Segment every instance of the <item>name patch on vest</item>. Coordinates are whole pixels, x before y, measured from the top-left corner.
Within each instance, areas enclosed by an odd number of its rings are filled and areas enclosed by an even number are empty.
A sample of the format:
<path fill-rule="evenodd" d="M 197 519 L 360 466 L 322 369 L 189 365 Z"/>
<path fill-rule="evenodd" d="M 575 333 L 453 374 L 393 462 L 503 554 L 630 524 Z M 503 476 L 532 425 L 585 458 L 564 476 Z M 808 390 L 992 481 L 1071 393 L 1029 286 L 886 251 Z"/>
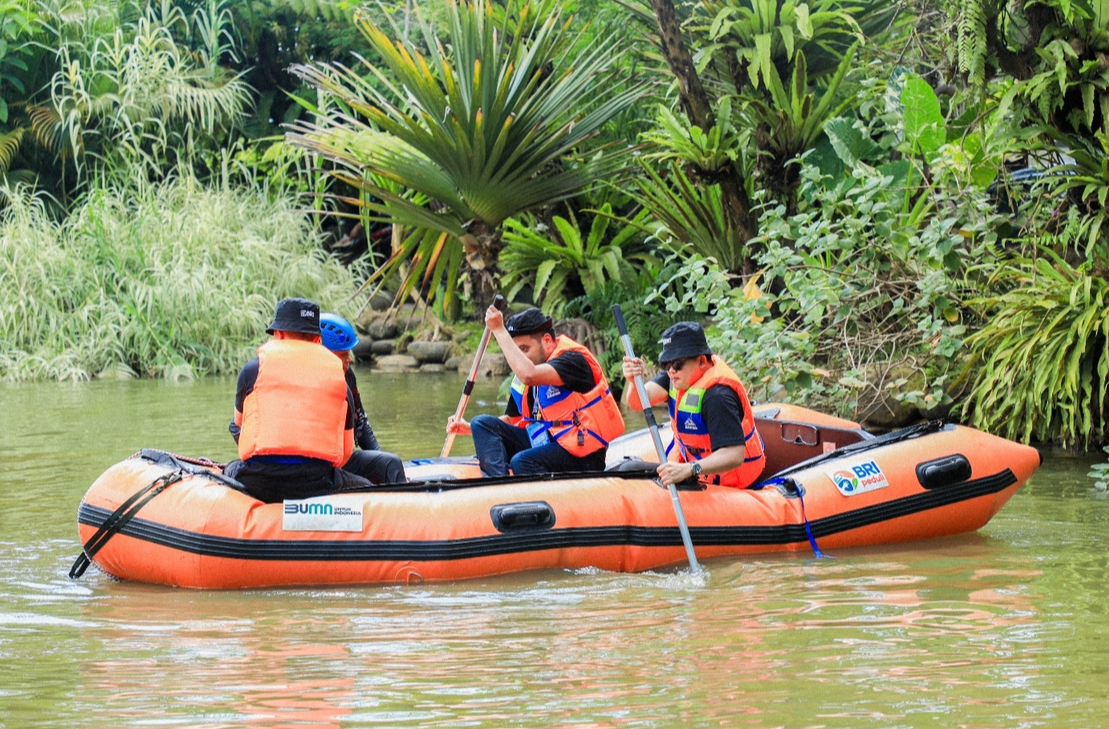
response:
<path fill-rule="evenodd" d="M 861 461 L 849 462 L 826 472 L 842 495 L 851 496 L 889 486 L 889 481 L 874 459 L 866 459 Z"/>
<path fill-rule="evenodd" d="M 334 495 L 302 500 L 284 500 L 283 505 L 283 519 L 282 528 L 286 531 L 306 531 L 361 532 L 363 528 L 363 499 L 356 495 Z"/>

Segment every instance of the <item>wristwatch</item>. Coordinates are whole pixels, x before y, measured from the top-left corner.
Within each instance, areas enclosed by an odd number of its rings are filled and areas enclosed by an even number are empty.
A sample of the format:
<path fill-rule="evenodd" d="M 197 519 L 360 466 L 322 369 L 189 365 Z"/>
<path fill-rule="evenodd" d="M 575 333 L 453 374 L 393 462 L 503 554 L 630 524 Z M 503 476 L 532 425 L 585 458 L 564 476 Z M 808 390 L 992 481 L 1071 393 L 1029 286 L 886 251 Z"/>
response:
<path fill-rule="evenodd" d="M 702 467 L 700 463 L 696 462 L 691 465 L 692 476 L 697 477 L 702 473 Z"/>

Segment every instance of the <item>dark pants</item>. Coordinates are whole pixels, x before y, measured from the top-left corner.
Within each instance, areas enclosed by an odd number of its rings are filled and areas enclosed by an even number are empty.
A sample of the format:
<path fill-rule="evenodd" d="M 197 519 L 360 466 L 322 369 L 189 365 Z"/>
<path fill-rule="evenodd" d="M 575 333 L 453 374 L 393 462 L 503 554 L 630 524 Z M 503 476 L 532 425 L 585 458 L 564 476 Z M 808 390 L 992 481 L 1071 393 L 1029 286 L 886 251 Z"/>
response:
<path fill-rule="evenodd" d="M 406 477 L 401 458 L 391 453 L 378 450 L 356 450 L 344 466 L 343 470 L 364 478 L 375 484 L 393 484 L 406 482 Z"/>
<path fill-rule="evenodd" d="M 300 463 L 288 464 L 260 461 L 252 459 L 245 461 L 235 460 L 227 464 L 223 474 L 242 483 L 249 495 L 265 503 L 276 503 L 288 499 L 304 499 L 344 491 L 372 487 L 371 483 L 362 477 L 335 467 L 325 461 L 312 459 Z"/>
<path fill-rule="evenodd" d="M 642 459 L 637 458 L 625 457 L 624 459 L 604 469 L 610 472 L 623 472 L 656 471 L 660 465 L 658 462 L 648 462 Z"/>
<path fill-rule="evenodd" d="M 477 456 L 483 473 L 488 477 L 507 476 L 509 465 L 515 475 L 533 475 L 538 474 L 589 471 L 603 471 L 605 463 L 605 447 L 584 457 L 576 457 L 554 442 L 532 448 L 526 429 L 511 425 L 494 416 L 482 414 L 475 417 L 470 423 Z"/>

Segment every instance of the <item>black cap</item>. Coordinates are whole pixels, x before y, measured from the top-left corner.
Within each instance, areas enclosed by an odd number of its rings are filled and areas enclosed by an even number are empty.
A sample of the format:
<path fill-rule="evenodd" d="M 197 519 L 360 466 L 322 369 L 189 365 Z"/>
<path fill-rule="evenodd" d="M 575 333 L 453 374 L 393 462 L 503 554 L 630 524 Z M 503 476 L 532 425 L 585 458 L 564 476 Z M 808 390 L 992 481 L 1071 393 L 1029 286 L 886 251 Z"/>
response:
<path fill-rule="evenodd" d="M 709 346 L 702 326 L 695 322 L 679 322 L 666 330 L 661 340 L 663 350 L 659 357 L 659 362 L 669 362 L 680 359 L 713 354 Z"/>
<path fill-rule="evenodd" d="M 298 332 L 317 335 L 321 335 L 320 322 L 320 308 L 315 302 L 302 298 L 290 298 L 279 301 L 276 306 L 274 320 L 266 331 L 271 335 L 275 331 L 281 331 Z"/>
<path fill-rule="evenodd" d="M 533 307 L 509 317 L 505 323 L 506 329 L 512 337 L 550 331 L 553 327 L 553 320 L 547 316 L 538 308 Z"/>

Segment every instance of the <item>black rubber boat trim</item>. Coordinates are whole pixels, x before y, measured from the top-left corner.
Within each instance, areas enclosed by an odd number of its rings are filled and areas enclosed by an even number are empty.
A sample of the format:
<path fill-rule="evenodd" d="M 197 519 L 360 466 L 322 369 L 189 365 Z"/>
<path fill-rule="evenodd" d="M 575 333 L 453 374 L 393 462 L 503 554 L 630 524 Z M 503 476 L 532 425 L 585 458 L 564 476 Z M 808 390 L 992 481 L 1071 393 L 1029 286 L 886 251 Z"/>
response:
<path fill-rule="evenodd" d="M 250 540 L 204 535 L 136 518 L 126 524 L 120 533 L 141 540 L 198 555 L 249 560 L 314 561 L 374 561 L 401 560 L 418 562 L 468 559 L 496 555 L 575 547 L 608 546 L 672 547 L 683 545 L 678 527 L 640 527 L 634 526 L 574 527 L 433 542 L 401 541 Z M 927 491 L 888 503 L 863 508 L 810 522 L 814 535 L 818 538 L 1000 492 L 1017 481 L 1013 471 L 1006 469 L 998 473 L 942 489 Z M 807 541 L 804 524 L 772 526 L 690 527 L 693 543 L 698 546 L 784 545 Z M 82 503 L 77 516 L 80 523 L 98 528 L 109 515 L 108 510 Z"/>

